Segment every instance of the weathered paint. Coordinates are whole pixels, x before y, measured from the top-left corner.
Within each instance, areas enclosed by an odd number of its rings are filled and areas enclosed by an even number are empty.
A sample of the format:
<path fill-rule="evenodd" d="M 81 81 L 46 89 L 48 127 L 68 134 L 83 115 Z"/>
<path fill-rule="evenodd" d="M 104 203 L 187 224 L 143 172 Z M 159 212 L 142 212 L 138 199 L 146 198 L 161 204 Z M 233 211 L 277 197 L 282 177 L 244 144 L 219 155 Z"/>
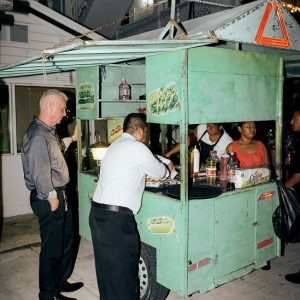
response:
<path fill-rule="evenodd" d="M 282 59 L 273 56 L 202 47 L 196 49 L 182 50 L 154 56 L 146 59 L 146 88 L 147 94 L 171 82 L 176 82 L 181 109 L 177 111 L 172 110 L 164 115 L 148 113 L 148 121 L 163 124 L 179 124 L 181 129 L 180 134 L 181 183 L 180 200 L 176 200 L 164 195 L 148 192 L 144 193 L 141 210 L 136 216 L 141 241 L 156 248 L 157 266 L 157 281 L 178 294 L 185 297 L 197 291 L 205 292 L 219 285 L 244 275 L 264 265 L 269 260 L 279 256 L 280 245 L 273 231 L 271 216 L 278 203 L 276 184 L 273 182 L 225 193 L 216 198 L 188 201 L 188 163 L 187 134 L 188 124 L 197 124 L 203 121 L 203 115 L 207 116 L 204 122 L 218 122 L 242 120 L 273 120 L 280 125 L 282 94 Z M 90 239 L 87 217 L 90 205 L 89 201 L 95 187 L 97 179 L 87 174 L 79 173 L 80 217 L 81 234 Z M 150 231 L 147 222 L 154 218 L 172 220 L 172 231 L 168 234 L 158 234 Z M 104 93 L 117 88 L 116 82 L 102 85 Z M 121 66 L 117 67 L 111 74 L 118 77 L 124 71 Z M 261 194 L 270 195 L 269 200 L 260 200 Z M 281 135 L 280 126 L 277 124 L 277 140 Z M 256 85 L 263 98 L 254 93 Z M 214 82 L 206 78 L 211 74 L 215 75 Z M 222 101 L 218 101 L 217 95 L 222 96 Z M 208 86 L 203 90 L 203 83 Z M 121 104 L 116 102 L 116 109 Z M 225 103 L 230 109 L 225 110 Z M 246 86 L 244 82 L 252 82 Z M 280 162 L 280 156 L 276 160 Z"/>

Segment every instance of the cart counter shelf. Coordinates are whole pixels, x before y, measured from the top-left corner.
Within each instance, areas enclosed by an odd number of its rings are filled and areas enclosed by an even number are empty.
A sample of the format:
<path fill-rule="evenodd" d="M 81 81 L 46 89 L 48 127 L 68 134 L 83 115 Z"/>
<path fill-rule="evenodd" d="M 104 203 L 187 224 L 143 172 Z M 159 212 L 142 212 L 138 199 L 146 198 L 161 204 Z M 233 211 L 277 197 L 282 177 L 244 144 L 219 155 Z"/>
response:
<path fill-rule="evenodd" d="M 192 187 L 199 191 L 210 188 L 209 192 L 215 193 L 215 198 L 210 195 L 205 199 L 201 194 L 199 198 L 193 196 L 188 202 L 179 201 L 180 186 L 171 186 L 168 194 L 168 188 L 145 190 L 141 209 L 136 216 L 139 231 L 145 244 L 149 245 L 156 250 L 157 280 L 166 287 L 179 293 L 181 279 L 177 276 L 179 267 L 188 268 L 188 295 L 196 291 L 205 292 L 224 283 L 244 275 L 267 264 L 267 261 L 280 256 L 280 248 L 278 240 L 274 233 L 272 222 L 272 216 L 278 204 L 278 195 L 276 182 L 272 181 L 243 189 L 236 189 L 232 191 L 226 191 L 219 180 L 209 185 L 206 181 L 195 182 Z M 183 242 L 185 222 L 188 222 L 188 241 L 186 246 Z M 188 248 L 186 264 L 182 265 L 182 256 Z M 184 217 L 183 205 L 188 205 L 188 218 Z"/>

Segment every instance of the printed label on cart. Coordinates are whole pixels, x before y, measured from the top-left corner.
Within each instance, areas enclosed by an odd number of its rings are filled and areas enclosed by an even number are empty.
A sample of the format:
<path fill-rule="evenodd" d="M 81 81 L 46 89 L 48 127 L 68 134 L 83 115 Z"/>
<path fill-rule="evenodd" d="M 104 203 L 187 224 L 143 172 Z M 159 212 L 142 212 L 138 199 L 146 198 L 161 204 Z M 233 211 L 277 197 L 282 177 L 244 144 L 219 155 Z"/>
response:
<path fill-rule="evenodd" d="M 163 115 L 172 112 L 176 110 L 179 110 L 180 106 L 178 93 L 178 89 L 175 82 L 171 82 L 167 85 L 160 88 L 149 93 L 148 98 L 148 104 L 147 111 L 148 111 L 154 115 Z"/>
<path fill-rule="evenodd" d="M 205 258 L 197 262 L 193 263 L 188 266 L 188 272 L 192 272 L 209 264 L 212 262 L 211 258 Z"/>
<path fill-rule="evenodd" d="M 149 231 L 154 234 L 170 234 L 175 232 L 175 222 L 173 218 L 168 216 L 162 216 L 158 217 L 153 217 L 148 219 L 147 222 L 147 226 Z"/>
<path fill-rule="evenodd" d="M 273 243 L 273 238 L 270 238 L 266 239 L 262 241 L 257 244 L 257 249 L 261 249 Z"/>
<path fill-rule="evenodd" d="M 95 105 L 95 88 L 92 84 L 88 82 L 84 82 L 79 84 L 79 89 L 77 94 L 78 102 L 80 109 L 92 109 Z"/>

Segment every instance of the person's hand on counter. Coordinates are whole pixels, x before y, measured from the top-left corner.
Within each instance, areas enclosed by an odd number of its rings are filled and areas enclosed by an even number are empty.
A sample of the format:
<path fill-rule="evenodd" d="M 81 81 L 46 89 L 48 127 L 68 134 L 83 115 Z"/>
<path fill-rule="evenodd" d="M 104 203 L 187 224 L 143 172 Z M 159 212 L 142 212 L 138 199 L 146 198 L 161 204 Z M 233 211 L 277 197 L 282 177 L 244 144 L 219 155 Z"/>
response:
<path fill-rule="evenodd" d="M 169 159 L 174 155 L 178 153 L 179 153 L 180 149 L 180 145 L 178 144 L 176 145 L 170 150 L 169 151 L 164 153 L 163 156 L 164 157 L 168 159 Z"/>
<path fill-rule="evenodd" d="M 169 173 L 169 177 L 173 178 L 172 179 L 179 173 L 175 170 L 175 166 L 171 160 L 160 155 L 156 155 L 156 156 L 161 162 L 165 164 L 168 169 L 170 174 Z"/>
<path fill-rule="evenodd" d="M 175 169 L 175 166 L 171 160 L 170 161 L 167 165 L 168 168 L 171 174 L 173 171 L 177 171 Z"/>

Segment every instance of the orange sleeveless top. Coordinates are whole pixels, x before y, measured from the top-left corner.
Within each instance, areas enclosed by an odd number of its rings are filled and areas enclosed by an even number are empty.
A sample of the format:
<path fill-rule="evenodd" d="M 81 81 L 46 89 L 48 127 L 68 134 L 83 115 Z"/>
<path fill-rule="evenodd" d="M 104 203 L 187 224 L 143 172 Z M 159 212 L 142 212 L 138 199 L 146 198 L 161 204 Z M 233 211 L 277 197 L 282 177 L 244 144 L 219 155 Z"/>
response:
<path fill-rule="evenodd" d="M 235 151 L 236 156 L 240 163 L 240 168 L 245 168 L 252 167 L 265 164 L 265 159 L 264 146 L 262 142 L 258 141 L 256 141 L 256 147 L 254 152 L 250 153 L 243 152 L 239 147 L 237 141 L 233 141 L 232 144 L 232 149 L 234 153 Z"/>

